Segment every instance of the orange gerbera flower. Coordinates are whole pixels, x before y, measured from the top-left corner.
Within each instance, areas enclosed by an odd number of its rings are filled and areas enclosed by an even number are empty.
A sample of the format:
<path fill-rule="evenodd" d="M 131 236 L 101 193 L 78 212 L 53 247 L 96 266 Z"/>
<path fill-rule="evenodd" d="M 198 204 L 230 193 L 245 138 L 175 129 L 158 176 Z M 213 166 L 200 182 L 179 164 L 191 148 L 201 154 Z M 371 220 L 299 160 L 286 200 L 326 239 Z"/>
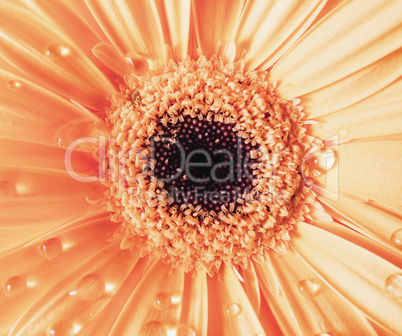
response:
<path fill-rule="evenodd" d="M 3 0 L 0 5 L 0 156 L 0 284 L 0 335 L 20 336 L 125 335 L 207 336 L 320 335 L 401 335 L 402 298 L 401 145 L 402 4 L 400 0 L 257 0 L 253 1 L 197 0 L 52 0 Z"/>

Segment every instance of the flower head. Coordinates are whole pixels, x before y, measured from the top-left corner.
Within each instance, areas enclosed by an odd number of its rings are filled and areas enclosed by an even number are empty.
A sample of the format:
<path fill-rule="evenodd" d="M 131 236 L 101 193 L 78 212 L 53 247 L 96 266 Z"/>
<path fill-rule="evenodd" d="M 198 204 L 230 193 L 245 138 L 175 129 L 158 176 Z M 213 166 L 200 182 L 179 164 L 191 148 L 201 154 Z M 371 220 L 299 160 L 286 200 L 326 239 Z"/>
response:
<path fill-rule="evenodd" d="M 322 335 L 397 335 L 400 331 L 402 284 L 401 257 L 401 118 L 401 47 L 401 1 L 222 1 L 199 0 L 161 1 L 91 0 L 70 2 L 33 0 L 7 1 L 0 4 L 0 38 L 1 62 L 0 155 L 8 160 L 0 162 L 1 252 L 0 334 L 15 335 Z"/>

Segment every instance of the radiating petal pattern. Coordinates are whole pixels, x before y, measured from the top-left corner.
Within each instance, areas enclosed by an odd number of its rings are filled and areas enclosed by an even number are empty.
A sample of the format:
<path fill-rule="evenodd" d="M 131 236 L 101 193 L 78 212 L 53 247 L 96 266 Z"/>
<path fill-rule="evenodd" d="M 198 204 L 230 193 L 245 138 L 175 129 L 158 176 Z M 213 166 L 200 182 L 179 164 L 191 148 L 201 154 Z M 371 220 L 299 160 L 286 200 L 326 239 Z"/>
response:
<path fill-rule="evenodd" d="M 65 173 L 55 172 L 43 172 L 37 169 L 25 168 L 27 169 L 2 167 L 0 171 L 0 181 L 1 185 L 0 204 L 2 210 L 0 216 L 1 227 L 5 229 L 0 238 L 2 251 L 8 249 L 35 238 L 63 224 L 68 221 L 85 213 L 91 206 L 86 199 L 97 199 L 101 197 L 105 189 L 100 183 L 85 184 L 75 181 Z M 20 236 L 12 236 L 19 231 Z"/>
<path fill-rule="evenodd" d="M 234 38 L 238 46 L 238 57 L 245 51 L 244 59 L 247 65 L 253 69 L 263 64 L 262 68 L 266 69 L 277 61 L 280 56 L 303 34 L 327 1 L 280 0 L 272 1 L 258 0 L 260 1 L 248 1 L 242 13 L 242 16 L 236 28 L 236 32 Z"/>
<path fill-rule="evenodd" d="M 200 49 L 203 54 L 209 57 L 213 54 L 218 54 L 233 36 L 235 26 L 241 14 L 245 2 L 244 0 L 234 1 L 226 0 L 222 1 L 208 0 L 193 0 L 193 16 L 195 21 L 195 25 L 198 43 Z"/>
<path fill-rule="evenodd" d="M 157 8 L 155 1 L 131 1 L 123 0 L 119 1 L 97 0 L 85 0 L 87 5 L 103 30 L 114 45 L 124 57 L 131 53 L 148 59 L 152 61 L 162 61 L 164 41 L 162 27 L 159 18 Z"/>
<path fill-rule="evenodd" d="M 87 258 L 91 256 L 109 244 L 108 240 L 110 232 L 116 228 L 116 224 L 111 222 L 104 216 L 100 218 L 94 216 L 83 219 L 84 223 L 77 221 L 71 223 L 63 229 L 59 229 L 51 234 L 39 239 L 35 242 L 16 251 L 0 257 L 0 266 L 2 270 L 0 282 L 5 283 L 12 277 L 20 277 L 26 285 L 22 289 L 17 301 L 15 301 L 16 296 L 12 289 L 6 293 L 1 292 L 0 296 L 2 304 L 0 308 L 1 316 L 0 333 L 8 332 L 28 307 L 38 298 L 49 290 L 52 285 L 62 280 L 66 275 L 66 270 L 70 271 Z M 87 240 L 93 240 L 93 244 L 87 244 Z"/>
<path fill-rule="evenodd" d="M 343 79 L 317 90 L 300 97 L 306 109 L 309 118 L 314 118 L 334 112 L 352 105 L 365 99 L 380 91 L 402 76 L 402 48 L 394 52 Z"/>
<path fill-rule="evenodd" d="M 76 46 L 70 39 L 55 29 L 49 23 L 27 10 L 9 3 L 2 2 L 0 6 L 0 19 L 2 23 L 0 37 L 0 50 L 3 57 L 15 66 L 31 76 L 39 83 L 46 87 L 55 91 L 62 95 L 89 107 L 100 110 L 107 104 L 107 98 L 115 93 L 115 89 L 108 80 L 95 66 Z"/>
<path fill-rule="evenodd" d="M 0 92 L 0 98 L 2 102 L 0 106 L 0 137 L 5 138 L 32 142 L 43 143 L 49 145 L 57 145 L 58 141 L 57 134 L 60 129 L 65 128 L 66 124 L 75 123 L 85 123 L 89 124 L 97 122 L 98 118 L 93 114 L 85 111 L 81 109 L 57 95 L 39 86 L 20 77 L 4 71 L 0 71 L 0 84 L 3 89 Z M 82 134 L 88 136 L 91 134 Z"/>
<path fill-rule="evenodd" d="M 357 103 L 330 114 L 323 115 L 315 120 L 319 123 L 311 125 L 312 134 L 322 139 L 327 139 L 337 134 L 343 139 L 356 139 L 397 134 L 401 132 L 402 118 L 400 111 L 402 100 L 400 93 L 402 90 L 402 81 L 398 79 L 380 91 L 365 99 Z"/>
<path fill-rule="evenodd" d="M 223 335 L 227 336 L 236 335 L 242 335 L 247 332 L 253 335 L 264 332 L 263 328 L 247 296 L 235 274 L 229 267 L 222 267 L 218 275 L 209 280 L 208 286 L 209 294 L 209 323 L 208 335 Z"/>
<path fill-rule="evenodd" d="M 181 0 L 177 1 L 173 0 L 157 0 L 156 4 L 158 8 L 159 16 L 162 25 L 165 38 L 164 40 L 167 45 L 171 46 L 175 59 L 180 60 L 184 59 L 188 52 L 189 34 L 190 30 L 191 4 L 191 0 Z"/>
<path fill-rule="evenodd" d="M 125 306 L 115 324 L 110 334 L 111 336 L 137 334 L 151 335 L 161 333 L 167 333 L 172 329 L 174 334 L 181 327 L 180 322 L 183 301 L 184 279 L 184 270 L 172 270 L 170 266 L 155 262 L 153 266 L 149 269 L 132 295 Z"/>
<path fill-rule="evenodd" d="M 77 333 L 94 317 L 107 307 L 114 294 L 126 280 L 139 258 L 138 253 L 133 253 L 116 249 L 119 242 L 115 242 L 95 253 L 67 275 L 29 308 L 14 327 L 10 335 L 41 335 L 46 332 L 51 335 L 63 332 Z"/>
<path fill-rule="evenodd" d="M 292 251 L 288 250 L 286 254 L 273 256 L 271 260 L 277 275 L 280 280 L 282 292 L 297 320 L 303 335 L 318 335 L 321 333 L 329 333 L 347 336 L 352 335 L 376 335 L 376 333 L 362 313 L 357 310 L 319 279 L 313 271 Z"/>
<path fill-rule="evenodd" d="M 400 322 L 401 304 L 395 296 L 394 290 L 400 291 L 400 283 L 396 282 L 389 285 L 391 277 L 401 272 L 399 268 L 374 254 L 352 243 L 323 230 L 307 224 L 299 223 L 293 237 L 292 248 L 333 288 L 370 318 L 390 331 L 398 334 L 401 326 Z"/>
<path fill-rule="evenodd" d="M 347 219 L 351 221 L 364 230 L 382 240 L 387 244 L 396 248 L 399 247 L 397 241 L 393 238 L 396 232 L 402 228 L 401 216 L 396 215 L 377 208 L 369 203 L 363 203 L 339 194 L 337 201 L 333 201 L 322 196 L 320 198 L 324 204 L 326 204 L 332 208 Z"/>
<path fill-rule="evenodd" d="M 389 0 L 386 7 L 382 1 L 373 1 L 369 3 L 363 0 L 344 1 L 340 6 L 325 17 L 296 44 L 289 51 L 275 66 L 270 75 L 273 80 L 279 82 L 278 88 L 285 97 L 297 97 L 319 89 L 344 78 L 357 71 L 374 63 L 402 47 L 401 37 L 402 27 L 399 14 L 402 10 L 402 3 L 397 0 Z"/>

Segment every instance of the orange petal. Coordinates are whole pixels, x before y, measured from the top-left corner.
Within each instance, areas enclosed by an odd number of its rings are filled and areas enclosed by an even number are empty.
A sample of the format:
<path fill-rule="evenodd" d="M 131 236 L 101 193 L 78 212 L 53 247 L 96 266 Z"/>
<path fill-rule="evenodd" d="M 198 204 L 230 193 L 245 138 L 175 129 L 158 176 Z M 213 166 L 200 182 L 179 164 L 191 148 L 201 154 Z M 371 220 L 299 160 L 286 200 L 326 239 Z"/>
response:
<path fill-rule="evenodd" d="M 400 13 L 402 9 L 401 3 L 397 0 L 391 0 L 386 3 L 372 1 L 369 5 L 366 0 L 354 0 L 344 2 L 338 7 L 326 16 L 303 37 L 278 63 L 272 70 L 270 78 L 279 82 L 277 89 L 286 97 L 297 97 L 319 89 L 336 82 L 372 64 L 398 49 L 402 46 L 401 36 L 402 30 L 400 23 Z"/>
<path fill-rule="evenodd" d="M 65 149 L 26 142 L 23 142 L 11 140 L 0 139 L 0 156 L 8 159 L 0 163 L 0 167 L 11 167 L 27 169 L 39 169 L 43 172 L 48 171 L 52 172 L 56 171 L 64 173 L 66 172 L 65 158 Z M 93 157 L 91 153 L 79 151 L 74 151 L 72 159 L 72 165 L 75 172 L 80 175 L 96 176 L 98 172 L 98 163 Z"/>
<path fill-rule="evenodd" d="M 402 141 L 372 141 L 370 142 L 353 142 L 345 143 L 339 146 L 337 163 L 328 173 L 314 178 L 319 182 L 327 187 L 366 199 L 370 199 L 382 202 L 399 205 L 402 201 L 402 186 L 400 172 L 400 168 L 402 165 Z M 337 168 L 338 173 L 332 174 L 331 170 L 336 171 Z"/>
<path fill-rule="evenodd" d="M 280 293 L 277 295 L 273 295 L 268 291 L 266 289 L 262 288 L 263 293 L 266 301 L 268 303 L 273 315 L 275 316 L 275 319 L 284 335 L 288 335 L 303 336 L 294 315 L 282 293 Z"/>
<path fill-rule="evenodd" d="M 270 259 L 281 284 L 281 289 L 289 305 L 297 320 L 303 335 L 318 335 L 321 333 L 327 333 L 341 336 L 358 335 L 377 335 L 363 314 L 353 307 L 346 301 L 318 278 L 316 274 L 312 271 L 305 262 L 290 249 L 285 255 L 275 255 Z"/>
<path fill-rule="evenodd" d="M 264 290 L 269 292 L 274 295 L 278 295 L 280 290 L 280 288 L 278 280 L 273 270 L 272 266 L 269 262 L 265 262 L 262 264 L 260 264 L 254 261 L 254 265 L 256 269 L 257 275 L 258 273 L 260 287 Z"/>
<path fill-rule="evenodd" d="M 190 24 L 191 8 L 191 0 L 157 0 L 156 4 L 158 8 L 159 15 L 165 36 L 165 43 L 172 47 L 173 52 L 176 59 L 181 60 L 187 55 L 188 49 Z"/>
<path fill-rule="evenodd" d="M 380 257 L 392 263 L 397 266 L 401 267 L 402 265 L 401 252 L 380 240 L 375 235 L 371 234 L 352 222 L 351 221 L 343 220 L 341 215 L 340 215 L 329 208 L 326 210 L 333 215 L 334 219 L 339 220 L 339 222 L 327 223 L 312 223 L 312 225 L 332 233 L 346 240 L 351 241 L 360 246 L 370 251 Z"/>
<path fill-rule="evenodd" d="M 319 198 L 324 204 L 326 204 L 340 213 L 349 220 L 357 225 L 364 230 L 374 235 L 385 242 L 389 245 L 394 247 L 398 247 L 396 241 L 392 241 L 396 231 L 402 229 L 401 217 L 375 207 L 369 203 L 363 203 L 341 195 L 339 195 L 338 199 L 335 201 L 330 200 L 320 195 Z"/>
<path fill-rule="evenodd" d="M 253 265 L 253 263 L 250 263 L 247 269 L 248 270 L 243 270 L 242 273 L 244 280 L 244 284 L 242 284 L 245 292 L 257 315 L 260 313 L 260 303 L 261 305 L 260 289 L 256 271 Z"/>
<path fill-rule="evenodd" d="M 155 262 L 145 275 L 128 301 L 116 322 L 110 334 L 111 336 L 124 335 L 137 335 L 143 332 L 146 336 L 145 329 L 151 335 L 158 334 L 158 332 L 164 332 L 169 334 L 169 330 L 174 330 L 170 332 L 176 335 L 179 325 L 183 300 L 184 278 L 184 271 L 181 269 L 172 270 L 170 266 L 159 262 Z"/>
<path fill-rule="evenodd" d="M 388 330 L 397 334 L 400 330 L 400 320 L 401 306 L 396 297 L 401 285 L 400 280 L 394 283 L 390 281 L 393 275 L 402 272 L 399 268 L 365 249 L 351 242 L 338 237 L 330 233 L 307 224 L 299 223 L 294 232 L 291 246 L 327 283 L 344 297 L 348 301 L 355 306 L 370 318 Z"/>
<path fill-rule="evenodd" d="M 256 314 L 241 285 L 235 274 L 233 272 L 229 267 L 223 266 L 223 268 L 217 276 L 217 286 L 219 293 L 219 306 L 223 315 L 221 322 L 222 324 L 223 331 L 222 335 L 228 336 L 237 335 L 247 335 L 245 334 L 255 335 L 263 332 L 263 329 Z"/>
<path fill-rule="evenodd" d="M 112 45 L 105 43 L 98 43 L 92 50 L 93 54 L 106 66 L 112 70 L 122 78 L 126 75 L 130 74 L 132 71 L 132 69 L 128 62 L 124 59 Z"/>
<path fill-rule="evenodd" d="M 299 38 L 310 25 L 324 6 L 326 1 L 281 0 L 269 1 L 261 0 L 255 1 L 247 2 L 241 17 L 240 23 L 237 27 L 235 38 L 240 53 L 246 50 L 245 59 L 247 66 L 253 69 L 260 66 L 265 69 L 277 61 L 280 56 Z"/>
<path fill-rule="evenodd" d="M 267 301 L 263 295 L 261 297 L 261 307 L 259 317 L 259 319 L 265 331 L 266 336 L 267 335 L 276 336 L 283 336 L 284 334 L 281 330 L 278 324 L 278 322 L 273 314 L 271 309 L 267 302 Z"/>
<path fill-rule="evenodd" d="M 0 168 L 1 193 L 0 200 L 1 211 L 0 228 L 1 250 L 5 250 L 37 237 L 80 215 L 85 214 L 91 206 L 86 199 L 97 199 L 102 197 L 105 187 L 99 183 L 84 183 L 75 181 L 67 174 L 31 169 L 24 170 L 20 168 Z M 21 228 L 25 228 L 26 232 L 21 232 Z M 13 235 L 14 231 L 20 234 Z"/>
<path fill-rule="evenodd" d="M 57 95 L 45 89 L 11 73 L 0 70 L 0 86 L 4 88 L 0 93 L 0 117 L 2 122 L 0 122 L 0 129 L 1 137 L 4 138 L 43 143 L 53 145 L 57 144 L 56 134 L 59 129 L 73 121 L 79 123 L 85 122 L 90 123 L 99 120 L 93 113 L 86 112 Z"/>
<path fill-rule="evenodd" d="M 400 94 L 402 90 L 402 80 L 397 80 L 380 91 L 373 95 L 357 103 L 330 114 L 325 115 L 315 120 L 319 123 L 311 125 L 311 130 L 313 135 L 322 139 L 326 139 L 338 133 L 344 139 L 354 139 L 397 134 L 402 131 L 402 115 L 400 112 L 402 104 L 402 98 Z"/>
<path fill-rule="evenodd" d="M 221 1 L 209 0 L 193 0 L 193 16 L 195 21 L 195 25 L 198 43 L 202 53 L 209 58 L 213 54 L 219 54 L 221 47 L 226 45 L 232 37 L 234 32 L 235 26 L 241 14 L 245 1 L 243 0 L 235 1 L 225 0 Z"/>
<path fill-rule="evenodd" d="M 300 97 L 305 108 L 309 118 L 314 118 L 334 112 L 352 105 L 376 93 L 392 83 L 402 75 L 402 48 L 394 52 L 343 79 L 340 80 L 325 87 Z M 279 94 L 284 95 L 283 89 L 278 89 Z"/>
<path fill-rule="evenodd" d="M 183 306 L 181 320 L 182 324 L 190 327 L 194 331 L 196 335 L 203 336 L 207 336 L 208 324 L 208 299 L 207 276 L 205 270 L 201 270 L 197 272 L 186 274 L 185 283 L 185 290 L 183 296 Z"/>
<path fill-rule="evenodd" d="M 108 237 L 116 228 L 116 224 L 111 222 L 106 218 L 99 219 L 86 217 L 79 222 L 72 223 L 66 228 L 59 230 L 46 238 L 40 239 L 36 242 L 0 258 L 0 267 L 1 271 L 0 282 L 4 285 L 12 276 L 20 276 L 27 284 L 27 288 L 19 295 L 15 297 L 11 291 L 7 296 L 2 292 L 0 296 L 3 303 L 0 307 L 2 318 L 0 329 L 1 334 L 10 330 L 12 326 L 30 305 L 75 267 L 87 258 L 109 244 Z"/>
<path fill-rule="evenodd" d="M 105 0 L 86 0 L 87 5 L 103 30 L 121 54 L 125 56 L 130 53 L 134 53 L 153 61 L 163 61 L 163 49 L 164 43 L 162 27 L 160 22 L 156 5 L 153 1 L 131 1 L 123 0 L 112 2 Z"/>
<path fill-rule="evenodd" d="M 137 263 L 129 275 L 124 283 L 113 296 L 113 297 L 109 304 L 101 311 L 93 319 L 89 324 L 83 326 L 81 333 L 84 335 L 98 335 L 109 334 L 119 315 L 141 279 L 143 270 L 148 258 L 142 258 Z"/>
<path fill-rule="evenodd" d="M 96 60 L 91 53 L 92 46 L 102 41 L 102 37 L 87 20 L 83 18 L 83 9 L 79 10 L 73 5 L 74 1 L 70 2 L 66 2 L 62 0 L 55 0 L 51 2 L 44 0 L 18 0 L 14 2 L 43 18 L 57 28 L 58 31 L 72 40 L 80 50 L 86 54 L 92 61 L 96 61 Z"/>
<path fill-rule="evenodd" d="M 139 252 L 125 251 L 120 250 L 118 246 L 119 242 L 115 242 L 91 256 L 59 282 L 55 284 L 37 301 L 28 309 L 14 327 L 10 335 L 44 334 L 53 330 L 55 335 L 59 332 L 65 332 L 70 330 L 77 333 L 107 306 L 129 275 L 139 259 Z"/>
<path fill-rule="evenodd" d="M 2 25 L 0 39 L 0 49 L 3 57 L 15 66 L 31 76 L 38 82 L 62 95 L 94 109 L 101 110 L 108 105 L 107 98 L 117 92 L 108 80 L 82 52 L 65 36 L 44 20 L 28 11 L 12 4 L 2 2 L 0 8 L 0 18 Z"/>

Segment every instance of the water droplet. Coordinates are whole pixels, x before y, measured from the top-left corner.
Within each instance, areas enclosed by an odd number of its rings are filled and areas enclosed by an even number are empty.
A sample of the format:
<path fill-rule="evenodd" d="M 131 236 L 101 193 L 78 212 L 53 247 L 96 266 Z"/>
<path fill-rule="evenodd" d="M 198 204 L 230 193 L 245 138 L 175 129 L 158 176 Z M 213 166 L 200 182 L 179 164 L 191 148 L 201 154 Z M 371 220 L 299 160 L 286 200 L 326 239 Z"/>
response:
<path fill-rule="evenodd" d="M 348 136 L 349 132 L 350 131 L 346 128 L 343 128 L 339 129 L 338 133 L 339 137 L 344 138 L 346 138 Z"/>
<path fill-rule="evenodd" d="M 21 82 L 12 80 L 10 80 L 7 85 L 8 85 L 8 88 L 12 89 L 16 89 L 22 86 Z"/>
<path fill-rule="evenodd" d="M 47 259 L 53 259 L 59 256 L 62 252 L 63 247 L 61 241 L 57 238 L 51 238 L 41 243 L 40 247 L 40 251 L 43 256 Z"/>
<path fill-rule="evenodd" d="M 397 273 L 389 276 L 385 281 L 385 289 L 390 296 L 398 299 L 402 298 L 402 273 Z"/>
<path fill-rule="evenodd" d="M 61 138 L 59 138 L 57 142 L 58 142 L 58 146 L 61 147 L 62 146 L 62 142 L 63 142 Z"/>
<path fill-rule="evenodd" d="M 311 297 L 315 295 L 318 291 L 319 290 L 319 286 L 316 282 L 309 280 L 303 280 L 298 283 L 298 285 L 299 291 L 305 295 L 309 297 Z"/>
<path fill-rule="evenodd" d="M 60 46 L 57 45 L 57 44 L 51 43 L 53 44 L 49 44 L 46 48 L 45 53 L 48 58 L 53 61 L 57 61 L 61 56 L 62 55 Z"/>
<path fill-rule="evenodd" d="M 170 294 L 164 293 L 160 293 L 155 296 L 155 306 L 160 309 L 163 310 L 168 309 L 172 307 L 172 297 Z"/>
<path fill-rule="evenodd" d="M 66 320 L 59 320 L 50 326 L 48 330 L 48 336 L 72 336 L 76 334 L 74 325 L 70 322 Z"/>
<path fill-rule="evenodd" d="M 330 169 L 334 166 L 335 162 L 335 154 L 333 150 L 329 148 L 326 148 L 321 154 L 317 154 L 317 155 L 310 158 L 306 161 L 309 165 L 312 168 L 319 171 L 326 171 Z"/>
<path fill-rule="evenodd" d="M 131 65 L 134 69 L 133 72 L 138 76 L 142 76 L 146 74 L 149 70 L 150 66 L 148 61 L 144 58 L 138 57 L 135 55 L 130 54 L 126 55 L 126 57 L 127 60 Z"/>
<path fill-rule="evenodd" d="M 225 308 L 225 312 L 226 316 L 230 317 L 234 317 L 240 314 L 241 312 L 241 308 L 238 304 L 232 303 Z"/>
<path fill-rule="evenodd" d="M 165 334 L 165 329 L 163 325 L 160 321 L 151 321 L 142 326 L 141 330 L 140 328 L 139 336 L 164 336 Z"/>
<path fill-rule="evenodd" d="M 13 276 L 6 281 L 5 287 L 7 294 L 12 295 L 14 296 L 19 295 L 25 292 L 27 288 L 27 284 L 25 280 L 21 277 L 19 276 Z"/>
<path fill-rule="evenodd" d="M 15 184 L 9 181 L 3 180 L 4 181 L 0 181 L 0 197 L 4 196 L 5 197 L 12 197 L 16 195 L 16 191 Z"/>
<path fill-rule="evenodd" d="M 391 241 L 394 246 L 400 249 L 402 249 L 402 229 L 397 229 L 391 236 Z"/>
<path fill-rule="evenodd" d="M 105 291 L 105 283 L 103 279 L 99 275 L 93 274 L 87 274 L 78 282 L 76 290 L 76 295 L 78 299 L 88 301 L 94 301 L 100 298 L 104 295 Z"/>
<path fill-rule="evenodd" d="M 196 334 L 193 329 L 186 325 L 179 325 L 176 332 L 176 336 L 196 336 Z"/>

